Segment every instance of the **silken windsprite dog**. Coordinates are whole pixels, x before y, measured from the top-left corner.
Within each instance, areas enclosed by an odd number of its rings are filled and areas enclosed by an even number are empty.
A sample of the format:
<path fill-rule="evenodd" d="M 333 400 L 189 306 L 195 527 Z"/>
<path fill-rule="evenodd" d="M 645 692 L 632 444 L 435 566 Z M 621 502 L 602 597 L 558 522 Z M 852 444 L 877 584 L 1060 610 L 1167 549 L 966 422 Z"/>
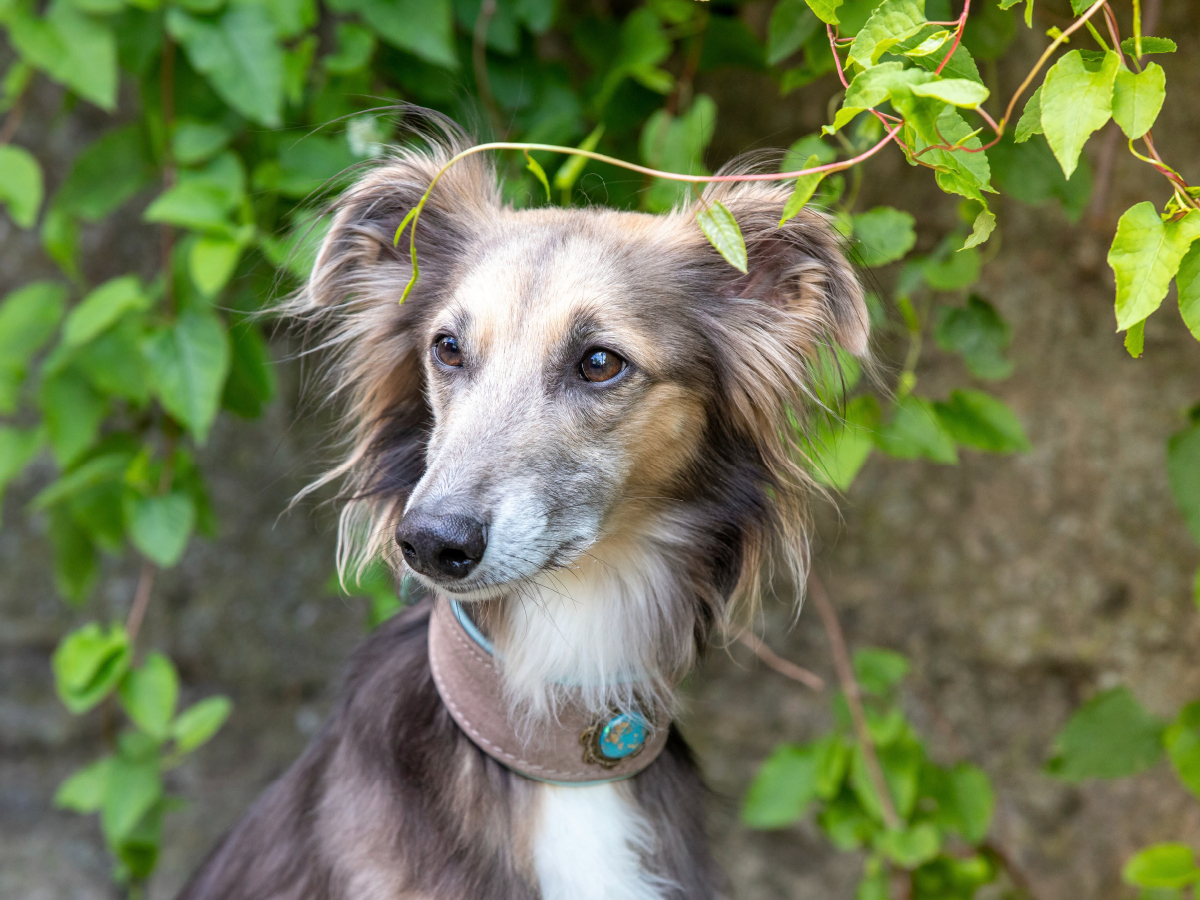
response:
<path fill-rule="evenodd" d="M 797 419 L 812 402 L 809 375 L 821 346 L 865 355 L 869 324 L 860 286 L 824 216 L 807 210 L 779 227 L 788 188 L 767 182 L 709 186 L 702 202 L 722 201 L 737 219 L 748 246 L 749 274 L 737 272 L 707 243 L 690 208 L 660 216 L 603 209 L 510 209 L 501 202 L 494 169 L 480 154 L 456 163 L 437 184 L 421 217 L 416 239 L 421 276 L 408 300 L 398 302 L 411 271 L 407 239 L 393 246 L 396 229 L 461 142 L 451 132 L 428 149 L 402 151 L 376 166 L 340 197 L 309 281 L 287 310 L 309 324 L 330 364 L 330 393 L 344 402 L 350 425 L 347 457 L 325 480 L 345 484 L 338 562 L 347 569 L 383 554 L 411 572 L 434 596 L 388 621 L 356 652 L 331 718 L 305 752 L 216 847 L 180 896 L 186 900 L 647 900 L 721 897 L 724 882 L 711 859 L 703 826 L 703 786 L 685 743 L 670 724 L 675 689 L 701 653 L 740 613 L 754 608 L 771 564 L 802 585 L 806 558 L 804 500 L 811 490 L 794 438 Z"/>

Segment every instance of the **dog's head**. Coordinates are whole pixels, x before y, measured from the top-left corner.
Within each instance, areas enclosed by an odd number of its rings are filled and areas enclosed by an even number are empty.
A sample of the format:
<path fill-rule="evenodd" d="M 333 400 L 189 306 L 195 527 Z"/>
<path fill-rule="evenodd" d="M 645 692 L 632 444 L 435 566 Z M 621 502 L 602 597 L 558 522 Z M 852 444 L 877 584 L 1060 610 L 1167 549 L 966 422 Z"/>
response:
<path fill-rule="evenodd" d="M 803 563 L 803 497 L 809 487 L 793 439 L 806 402 L 808 372 L 819 349 L 835 343 L 860 356 L 866 351 L 868 320 L 859 285 L 824 217 L 808 210 L 778 227 L 788 188 L 764 183 L 709 188 L 703 202 L 722 201 L 737 218 L 748 247 L 749 275 L 737 272 L 708 244 L 695 221 L 695 207 L 660 216 L 600 209 L 508 209 L 499 198 L 493 171 L 480 155 L 457 162 L 436 185 L 420 219 L 416 239 L 420 278 L 407 302 L 398 302 L 411 270 L 407 236 L 393 247 L 394 232 L 452 151 L 406 152 L 370 171 L 340 201 L 299 307 L 333 323 L 326 343 L 338 349 L 333 386 L 347 395 L 355 432 L 350 455 L 333 475 L 348 475 L 351 488 L 342 524 L 343 562 L 362 561 L 389 550 L 434 589 L 465 600 L 499 598 L 584 563 L 610 566 L 635 557 L 671 572 L 703 623 L 721 618 L 734 598 L 755 596 L 764 551 L 774 543 L 797 574 Z"/>

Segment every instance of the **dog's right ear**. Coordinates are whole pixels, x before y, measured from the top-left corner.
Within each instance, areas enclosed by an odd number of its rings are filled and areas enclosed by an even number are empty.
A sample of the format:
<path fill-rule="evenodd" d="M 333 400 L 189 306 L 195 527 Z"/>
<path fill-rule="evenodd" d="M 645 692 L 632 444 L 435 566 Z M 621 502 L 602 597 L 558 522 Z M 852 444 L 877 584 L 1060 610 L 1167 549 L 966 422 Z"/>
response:
<path fill-rule="evenodd" d="M 415 207 L 441 169 L 461 147 L 439 145 L 428 151 L 406 150 L 371 170 L 332 204 L 333 221 L 321 245 L 308 283 L 293 305 L 293 312 L 319 314 L 351 303 L 356 310 L 379 302 L 397 303 L 411 274 L 408 229 L 395 245 L 396 232 L 406 215 Z M 438 181 L 420 215 L 416 241 L 420 278 L 411 298 L 432 294 L 442 287 L 455 262 L 462 259 L 477 236 L 479 225 L 490 221 L 501 202 L 492 166 L 480 153 L 457 161 Z"/>

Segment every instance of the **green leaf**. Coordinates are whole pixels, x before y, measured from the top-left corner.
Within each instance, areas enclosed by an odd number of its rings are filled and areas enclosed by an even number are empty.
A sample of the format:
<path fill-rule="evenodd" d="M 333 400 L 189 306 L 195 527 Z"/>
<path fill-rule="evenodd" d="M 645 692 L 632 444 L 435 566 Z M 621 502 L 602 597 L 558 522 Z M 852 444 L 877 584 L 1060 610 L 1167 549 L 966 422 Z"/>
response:
<path fill-rule="evenodd" d="M 63 343 L 69 347 L 79 347 L 89 342 L 109 328 L 128 312 L 144 310 L 149 307 L 151 300 L 145 293 L 137 276 L 129 275 L 110 280 L 88 294 L 68 315 L 64 327 Z"/>
<path fill-rule="evenodd" d="M 224 235 L 231 233 L 228 215 L 232 208 L 229 197 L 225 191 L 211 184 L 192 181 L 182 181 L 165 191 L 148 206 L 143 215 L 146 221 L 175 225 L 200 231 L 209 231 Z"/>
<path fill-rule="evenodd" d="M 273 365 L 269 352 L 259 330 L 249 322 L 241 322 L 231 326 L 228 333 L 231 347 L 231 364 L 221 401 L 222 407 L 244 418 L 251 419 L 259 417 L 267 403 L 273 398 L 275 391 L 275 381 Z"/>
<path fill-rule="evenodd" d="M 95 813 L 100 810 L 104 797 L 107 792 L 113 759 L 110 755 L 78 770 L 61 783 L 53 799 L 53 804 L 56 808 L 67 809 L 83 814 Z"/>
<path fill-rule="evenodd" d="M 55 561 L 54 576 L 56 587 L 60 594 L 73 605 L 79 606 L 90 592 L 97 577 L 97 556 L 96 547 L 90 535 L 76 522 L 74 517 L 66 509 L 53 509 L 49 517 L 49 534 L 54 550 Z"/>
<path fill-rule="evenodd" d="M 1167 446 L 1167 465 L 1170 484 L 1175 501 L 1182 513 L 1189 528 L 1196 540 L 1200 541 L 1200 422 L 1171 436 Z"/>
<path fill-rule="evenodd" d="M 936 798 L 939 805 L 939 822 L 943 821 L 958 832 L 967 842 L 976 844 L 984 840 L 989 829 L 995 805 L 994 793 L 987 775 L 980 769 L 970 764 L 960 763 L 947 773 L 943 790 Z"/>
<path fill-rule="evenodd" d="M 228 283 L 236 267 L 242 251 L 242 245 L 239 241 L 217 236 L 202 236 L 193 243 L 188 258 L 191 278 L 197 289 L 206 297 L 213 297 Z"/>
<path fill-rule="evenodd" d="M 8 294 L 0 305 L 0 415 L 15 412 L 19 388 L 29 361 L 53 334 L 63 313 L 66 288 L 51 281 L 40 281 L 28 284 Z"/>
<path fill-rule="evenodd" d="M 164 740 L 169 736 L 179 692 L 179 682 L 175 667 L 167 657 L 160 653 L 151 652 L 141 667 L 132 669 L 126 674 L 119 688 L 119 696 L 122 706 L 132 721 L 145 732 L 157 740 Z"/>
<path fill-rule="evenodd" d="M 981 262 L 978 249 L 966 247 L 965 239 L 960 235 L 950 235 L 930 258 L 920 263 L 920 273 L 931 289 L 938 291 L 954 291 L 973 285 L 980 277 Z"/>
<path fill-rule="evenodd" d="M 767 60 L 768 65 L 776 65 L 791 56 L 802 47 L 820 26 L 820 22 L 802 0 L 781 0 L 773 8 L 768 27 Z"/>
<path fill-rule="evenodd" d="M 159 333 L 147 345 L 146 351 L 157 393 L 166 409 L 188 428 L 198 443 L 204 443 L 217 412 L 229 365 L 229 347 L 226 333 L 219 320 L 210 314 L 190 308 L 183 313 L 173 327 Z"/>
<path fill-rule="evenodd" d="M 128 668 L 132 654 L 124 628 L 115 622 L 105 632 L 98 623 L 92 622 L 65 636 L 54 653 L 52 663 L 58 696 L 72 713 L 83 713 L 95 706 L 118 684 Z"/>
<path fill-rule="evenodd" d="M 1152 62 L 1141 72 L 1136 74 L 1125 68 L 1119 68 L 1115 78 L 1112 103 L 1112 117 L 1130 140 L 1141 138 L 1151 128 L 1159 113 L 1165 99 L 1165 73 L 1161 66 Z"/>
<path fill-rule="evenodd" d="M 860 648 L 853 653 L 853 665 L 856 677 L 863 690 L 876 695 L 886 695 L 908 672 L 910 667 L 907 659 L 902 655 L 893 651 L 877 648 Z"/>
<path fill-rule="evenodd" d="M 1126 883 L 1143 888 L 1182 888 L 1200 881 L 1200 868 L 1196 868 L 1193 849 L 1181 843 L 1162 843 L 1150 847 L 1133 856 L 1123 867 L 1122 876 Z"/>
<path fill-rule="evenodd" d="M 554 187 L 563 192 L 570 192 L 589 161 L 587 157 L 580 155 L 570 155 L 558 169 L 554 178 Z M 579 145 L 579 149 L 593 152 L 605 130 L 605 125 L 600 122 Z"/>
<path fill-rule="evenodd" d="M 986 100 L 990 93 L 986 87 L 968 79 L 951 79 L 947 78 L 928 82 L 924 84 L 916 84 L 911 87 L 912 94 L 939 99 L 955 106 L 974 109 Z"/>
<path fill-rule="evenodd" d="M 41 168 L 34 157 L 25 149 L 11 145 L 0 145 L 0 202 L 6 205 L 13 220 L 19 227 L 27 229 L 35 225 L 43 196 L 43 181 Z"/>
<path fill-rule="evenodd" d="M 543 168 L 534 157 L 531 156 L 528 151 L 524 152 L 527 164 L 526 167 L 539 181 L 544 187 L 548 202 L 552 199 L 549 181 Z"/>
<path fill-rule="evenodd" d="M 730 211 L 720 201 L 715 201 L 708 207 L 700 210 L 696 217 L 698 224 L 710 243 L 730 265 L 743 273 L 747 273 L 747 252 L 744 240 L 736 220 Z"/>
<path fill-rule="evenodd" d="M 1177 50 L 1176 42 L 1170 39 L 1143 35 L 1141 39 L 1142 47 L 1142 55 L 1173 53 Z M 1129 54 L 1135 53 L 1135 37 L 1129 37 L 1121 42 L 1122 49 Z"/>
<path fill-rule="evenodd" d="M 1130 356 L 1136 359 L 1140 357 L 1144 348 L 1144 331 L 1145 319 L 1133 325 L 1127 330 L 1124 345 Z"/>
<path fill-rule="evenodd" d="M 877 744 L 876 750 L 888 790 L 894 801 L 897 812 L 903 818 L 907 818 L 914 808 L 924 753 L 921 745 L 908 736 L 903 718 L 900 714 L 898 720 L 899 726 L 888 745 Z M 883 823 L 882 809 L 875 787 L 875 783 L 868 770 L 861 746 L 856 745 L 853 750 L 849 783 L 855 797 L 875 822 Z"/>
<path fill-rule="evenodd" d="M 836 25 L 840 24 L 839 20 L 836 14 L 837 9 L 843 5 L 844 0 L 804 0 L 818 19 L 827 24 Z"/>
<path fill-rule="evenodd" d="M 182 118 L 176 121 L 172 141 L 172 151 L 174 160 L 181 165 L 193 165 L 204 162 L 223 150 L 234 136 L 223 124 L 191 118 Z"/>
<path fill-rule="evenodd" d="M 68 466 L 93 444 L 108 409 L 107 399 L 96 391 L 76 368 L 70 367 L 47 375 L 42 382 L 39 399 L 53 453 L 60 466 Z"/>
<path fill-rule="evenodd" d="M 454 70 L 458 68 L 458 59 L 454 49 L 452 8 L 450 0 L 364 0 L 355 4 L 366 21 L 384 41 L 409 52 L 433 64 Z"/>
<path fill-rule="evenodd" d="M 811 439 L 805 442 L 806 455 L 815 478 L 821 483 L 843 492 L 848 489 L 867 460 L 874 445 L 874 431 L 880 419 L 880 408 L 874 397 L 861 395 L 848 403 L 842 420 L 825 417 L 819 420 L 817 429 Z"/>
<path fill-rule="evenodd" d="M 23 9 L 15 7 L 7 22 L 9 37 L 23 59 L 89 101 L 108 111 L 115 109 L 118 77 L 117 44 L 113 29 L 107 21 L 80 11 L 68 0 L 53 0 L 44 18 L 33 16 Z"/>
<path fill-rule="evenodd" d="M 864 213 L 851 216 L 855 238 L 858 243 L 862 264 L 868 267 L 878 267 L 902 258 L 914 246 L 916 239 L 914 218 L 911 214 L 889 207 L 877 207 Z"/>
<path fill-rule="evenodd" d="M 785 204 L 779 224 L 780 228 L 798 213 L 808 202 L 824 177 L 825 172 L 816 172 L 797 177 L 793 191 Z M 811 155 L 801 168 L 807 169 L 819 166 L 820 162 L 816 155 Z"/>
<path fill-rule="evenodd" d="M 934 404 L 938 417 L 949 434 L 961 445 L 996 453 L 1025 453 L 1032 449 L 1020 423 L 1008 407 L 1000 400 L 982 392 L 967 390 L 954 390 L 948 402 L 938 402 Z"/>
<path fill-rule="evenodd" d="M 131 461 L 131 456 L 128 452 L 118 451 L 93 457 L 65 474 L 38 493 L 29 504 L 30 511 L 41 511 L 71 498 L 88 489 L 107 482 L 120 480 L 125 473 Z"/>
<path fill-rule="evenodd" d="M 1200 242 L 1193 241 L 1190 248 L 1181 261 L 1176 276 L 1180 314 L 1185 324 L 1196 339 L 1200 341 Z"/>
<path fill-rule="evenodd" d="M 1192 212 L 1177 222 L 1164 223 L 1151 201 L 1143 201 L 1130 208 L 1121 217 L 1107 260 L 1114 271 L 1117 285 L 1116 312 L 1118 330 L 1123 330 L 1145 319 L 1160 306 L 1184 256 L 1200 229 L 1200 213 Z"/>
<path fill-rule="evenodd" d="M 24 468 L 36 455 L 40 448 L 44 439 L 42 431 L 36 428 L 22 429 L 0 424 L 0 503 L 2 503 L 5 488 Z"/>
<path fill-rule="evenodd" d="M 854 39 L 849 51 L 848 60 L 867 68 L 878 62 L 880 56 L 892 47 L 913 36 L 926 25 L 924 12 L 925 0 L 883 0 Z"/>
<path fill-rule="evenodd" d="M 951 31 L 944 29 L 939 29 L 912 47 L 907 49 L 901 47 L 897 47 L 905 56 L 914 57 L 923 57 L 928 56 L 940 49 L 950 37 Z"/>
<path fill-rule="evenodd" d="M 875 849 L 903 868 L 913 869 L 935 858 L 941 849 L 941 838 L 936 828 L 928 823 L 920 823 L 906 829 L 894 829 L 883 832 L 875 842 Z"/>
<path fill-rule="evenodd" d="M 1016 143 L 1023 143 L 1036 134 L 1043 134 L 1041 101 L 1042 91 L 1040 84 L 1027 101 L 1022 115 L 1017 124 L 1014 138 Z"/>
<path fill-rule="evenodd" d="M 1046 768 L 1051 774 L 1068 781 L 1080 781 L 1090 778 L 1120 778 L 1148 769 L 1162 757 L 1162 724 L 1143 709 L 1126 687 L 1118 687 L 1100 693 L 1083 705 L 1054 740 L 1054 756 Z"/>
<path fill-rule="evenodd" d="M 89 221 L 97 221 L 115 210 L 152 182 L 154 172 L 141 128 L 137 125 L 129 125 L 108 132 L 84 149 L 75 159 L 70 172 L 54 202 L 62 211 Z"/>
<path fill-rule="evenodd" d="M 817 134 L 811 134 L 794 142 L 788 149 L 780 165 L 780 172 L 795 171 L 807 167 L 806 162 L 810 157 L 816 157 L 818 163 L 822 165 L 834 162 L 837 157 L 837 151 L 828 144 Z"/>
<path fill-rule="evenodd" d="M 278 127 L 282 122 L 284 60 L 282 50 L 276 40 L 274 26 L 263 5 L 244 3 L 229 6 L 215 22 L 200 20 L 173 6 L 167 11 L 166 24 L 171 36 L 182 44 L 193 67 L 205 77 L 217 93 L 238 112 L 250 120 L 271 128 Z"/>
<path fill-rule="evenodd" d="M 1075 171 L 1082 148 L 1089 136 L 1107 122 L 1112 112 L 1114 82 L 1119 68 L 1118 56 L 1109 50 L 1098 64 L 1087 61 L 1076 49 L 1064 55 L 1048 72 L 1042 87 L 1041 106 L 1041 121 L 1047 139 L 1067 178 Z"/>
<path fill-rule="evenodd" d="M 195 521 L 195 508 L 190 496 L 176 491 L 165 495 L 140 498 L 132 502 L 128 515 L 130 537 L 135 546 L 149 559 L 161 568 L 169 568 L 177 564 L 183 553 Z"/>
<path fill-rule="evenodd" d="M 987 301 L 974 294 L 969 297 L 966 307 L 941 307 L 938 312 L 935 336 L 938 346 L 945 351 L 961 353 L 972 375 L 989 380 L 1008 378 L 1014 365 L 1002 354 L 1011 341 L 1011 329 Z"/>
<path fill-rule="evenodd" d="M 75 354 L 73 364 L 99 392 L 124 398 L 139 406 L 144 405 L 150 397 L 146 363 L 142 348 L 142 326 L 135 320 L 126 318 Z"/>
<path fill-rule="evenodd" d="M 232 709 L 232 702 L 224 696 L 214 696 L 198 702 L 181 713 L 174 723 L 172 733 L 178 752 L 188 753 L 202 745 L 213 737 L 228 717 Z"/>
<path fill-rule="evenodd" d="M 785 744 L 778 747 L 762 765 L 747 793 L 742 809 L 742 821 L 748 828 L 769 829 L 785 827 L 801 818 L 810 802 L 816 798 L 817 756 L 812 745 L 804 746 Z"/>
<path fill-rule="evenodd" d="M 109 847 L 115 849 L 130 835 L 162 795 L 162 785 L 157 756 L 133 759 L 122 754 L 115 757 L 109 771 L 107 788 L 101 810 L 101 825 Z"/>
<path fill-rule="evenodd" d="M 1044 139 L 1018 144 L 1007 137 L 989 151 L 989 159 L 997 184 L 1002 191 L 1020 202 L 1037 206 L 1054 199 L 1059 201 L 1068 219 L 1075 222 L 1081 217 L 1090 199 L 1092 183 L 1091 168 L 1084 157 L 1069 181 L 1064 177 L 1061 168 Z"/>
<path fill-rule="evenodd" d="M 909 459 L 923 457 L 942 464 L 957 464 L 957 455 L 954 442 L 929 402 L 910 394 L 897 403 L 894 418 L 876 435 L 876 445 L 887 454 L 900 458 Z"/>
<path fill-rule="evenodd" d="M 1164 735 L 1164 744 L 1173 767 L 1181 782 L 1194 794 L 1200 797 L 1200 700 L 1187 705 L 1180 712 L 1175 721 L 1167 729 Z"/>

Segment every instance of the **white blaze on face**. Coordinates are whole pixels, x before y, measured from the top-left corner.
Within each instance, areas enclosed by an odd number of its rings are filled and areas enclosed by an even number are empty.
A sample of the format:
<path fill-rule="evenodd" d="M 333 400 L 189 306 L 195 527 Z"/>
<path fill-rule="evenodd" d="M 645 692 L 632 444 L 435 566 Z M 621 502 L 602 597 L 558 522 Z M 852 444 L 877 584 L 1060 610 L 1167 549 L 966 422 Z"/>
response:
<path fill-rule="evenodd" d="M 632 799 L 626 782 L 588 786 L 541 785 L 539 819 L 534 841 L 534 860 L 543 900 L 661 900 L 673 885 L 647 871 L 642 858 L 653 853 L 654 836 L 649 825 Z"/>

